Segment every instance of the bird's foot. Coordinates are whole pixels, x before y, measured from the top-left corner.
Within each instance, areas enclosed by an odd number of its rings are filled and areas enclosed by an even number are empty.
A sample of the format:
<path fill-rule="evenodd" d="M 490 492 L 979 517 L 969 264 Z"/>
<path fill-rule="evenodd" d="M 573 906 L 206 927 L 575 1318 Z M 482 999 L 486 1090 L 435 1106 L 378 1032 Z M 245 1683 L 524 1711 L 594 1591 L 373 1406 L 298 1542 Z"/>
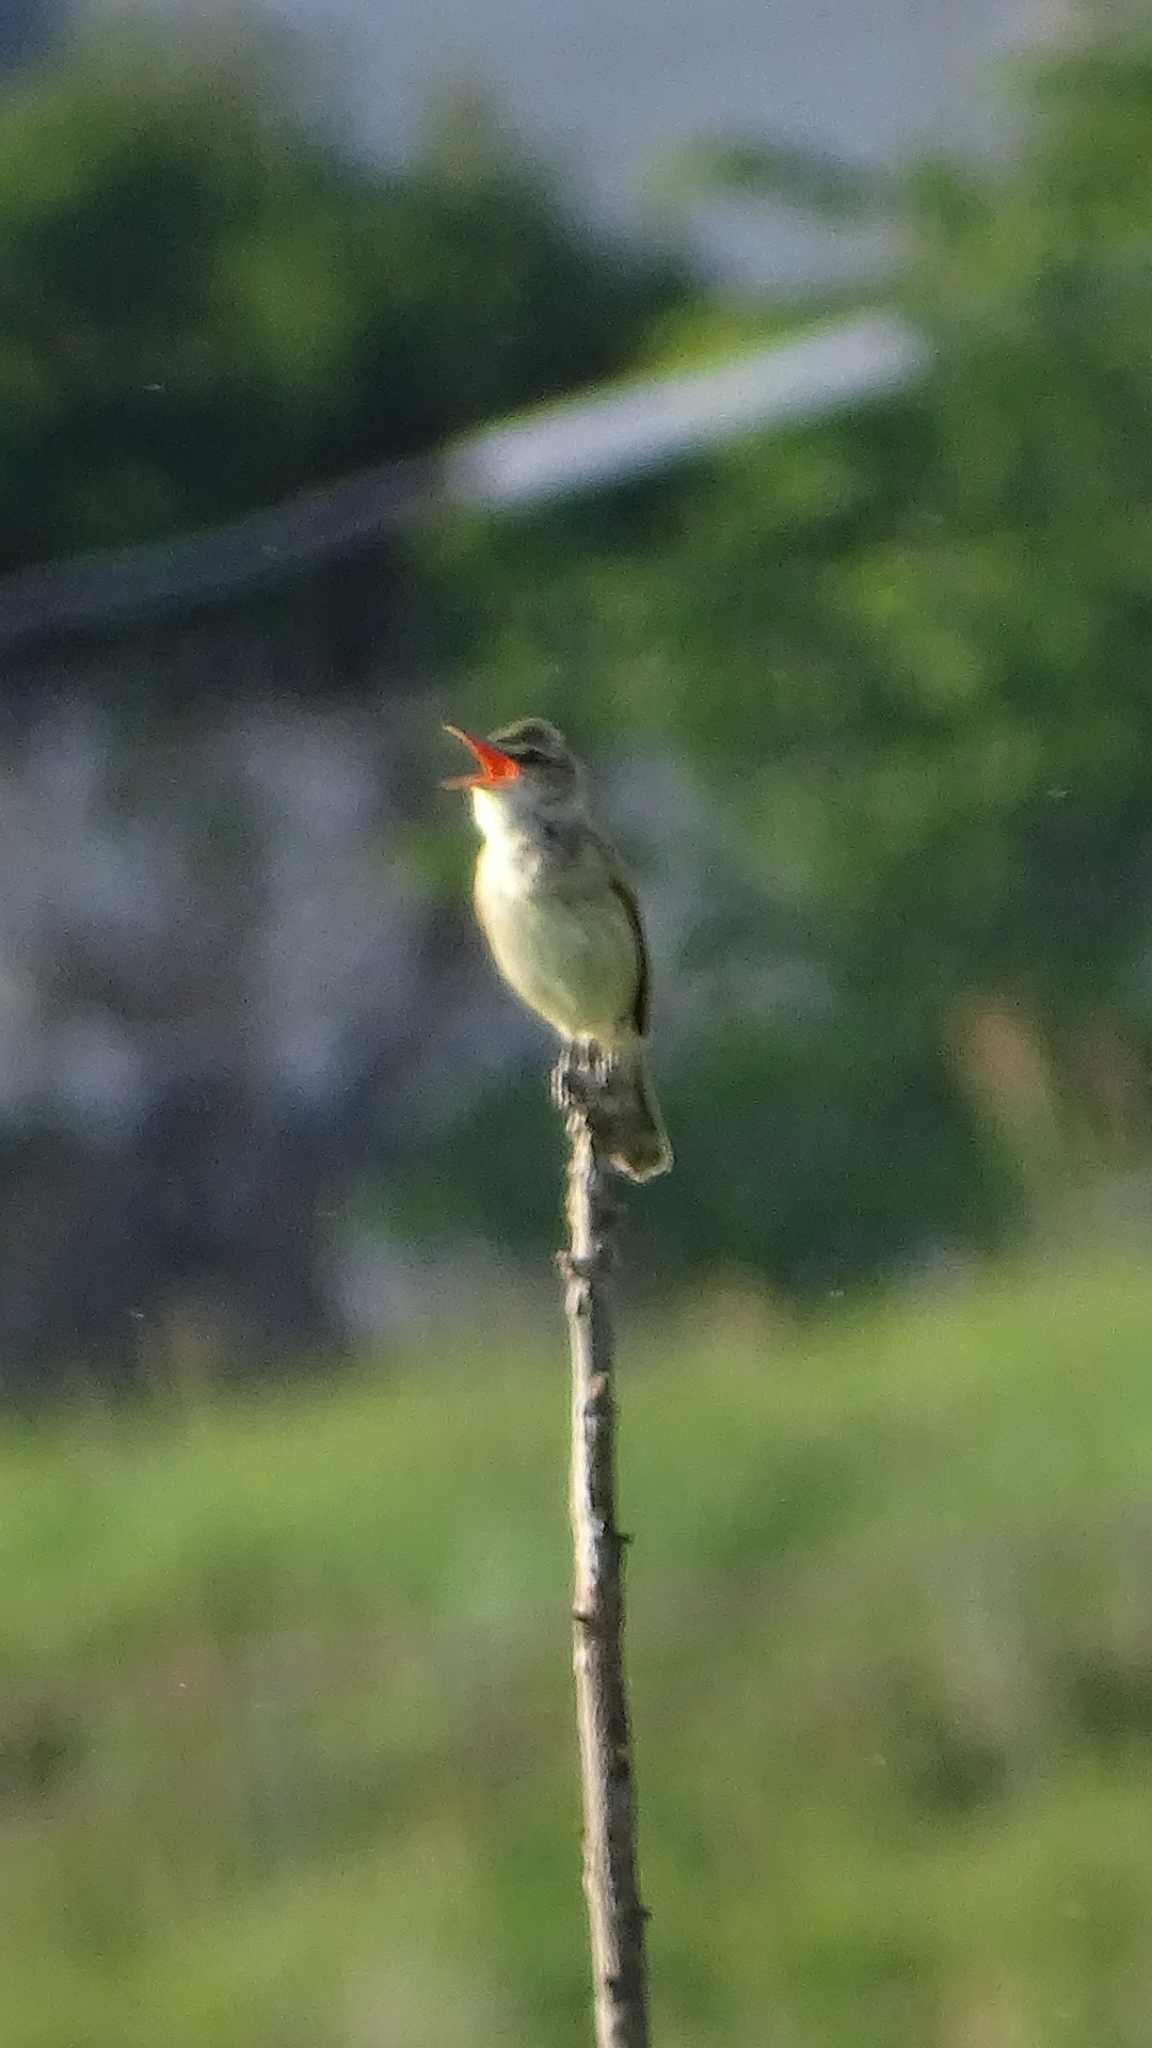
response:
<path fill-rule="evenodd" d="M 578 1049 L 574 1043 L 568 1042 L 563 1047 L 551 1072 L 550 1083 L 551 1098 L 554 1106 L 561 1114 L 567 1115 L 580 1110 L 584 1107 Z"/>
<path fill-rule="evenodd" d="M 610 1080 L 612 1069 L 612 1059 L 601 1047 L 589 1040 L 573 1040 L 565 1044 L 554 1066 L 551 1077 L 551 1093 L 554 1106 L 563 1114 L 589 1114 L 594 1110 Z"/>

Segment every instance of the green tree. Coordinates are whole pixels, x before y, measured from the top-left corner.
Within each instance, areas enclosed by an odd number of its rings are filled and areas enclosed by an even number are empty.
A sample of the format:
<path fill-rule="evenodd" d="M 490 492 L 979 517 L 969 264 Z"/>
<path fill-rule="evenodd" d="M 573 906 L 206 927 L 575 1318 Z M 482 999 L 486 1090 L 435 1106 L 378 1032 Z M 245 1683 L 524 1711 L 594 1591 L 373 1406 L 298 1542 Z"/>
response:
<path fill-rule="evenodd" d="M 245 55 L 196 44 L 165 53 L 149 38 L 123 34 L 107 49 L 14 82 L 0 112 L 0 566 L 64 554 L 80 547 L 186 528 L 248 507 L 342 470 L 427 448 L 471 422 L 597 377 L 627 361 L 653 314 L 684 289 L 677 273 L 577 228 L 539 175 L 474 114 L 446 127 L 420 161 L 403 170 L 370 166 L 326 135 L 290 72 L 255 44 Z"/>
<path fill-rule="evenodd" d="M 785 878 L 822 933 L 852 1031 L 870 1048 L 935 1043 L 1038 1184 L 1143 1146 L 1152 819 L 1152 41 L 1132 28 L 1034 65 L 1018 154 L 978 170 L 926 164 L 908 181 L 902 213 L 909 311 L 932 342 L 933 368 L 916 388 L 882 405 L 743 447 L 676 489 L 622 544 L 619 528 L 593 565 L 568 553 L 572 522 L 536 537 L 536 560 L 560 559 L 559 604 L 521 588 L 501 658 L 577 664 L 600 715 L 664 729 L 716 780 L 772 875 Z"/>

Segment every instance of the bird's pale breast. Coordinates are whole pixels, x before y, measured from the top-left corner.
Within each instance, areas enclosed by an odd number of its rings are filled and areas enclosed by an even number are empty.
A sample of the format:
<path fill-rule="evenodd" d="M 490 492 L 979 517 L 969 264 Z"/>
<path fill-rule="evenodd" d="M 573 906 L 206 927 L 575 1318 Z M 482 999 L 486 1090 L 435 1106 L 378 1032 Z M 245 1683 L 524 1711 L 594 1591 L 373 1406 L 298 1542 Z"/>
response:
<path fill-rule="evenodd" d="M 608 1045 L 630 1034 L 640 969 L 635 932 L 626 907 L 612 887 L 608 870 L 595 861 L 579 871 L 549 877 L 547 870 L 514 863 L 489 843 L 481 850 L 476 873 L 476 907 L 498 968 L 518 996 L 565 1037 L 590 1036 Z"/>

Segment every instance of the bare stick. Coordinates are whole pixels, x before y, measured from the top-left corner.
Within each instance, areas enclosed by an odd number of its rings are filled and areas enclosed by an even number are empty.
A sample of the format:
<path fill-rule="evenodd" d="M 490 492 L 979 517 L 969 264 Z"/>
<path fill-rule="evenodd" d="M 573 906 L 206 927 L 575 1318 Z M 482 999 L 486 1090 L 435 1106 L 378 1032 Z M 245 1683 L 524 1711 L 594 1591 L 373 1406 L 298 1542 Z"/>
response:
<path fill-rule="evenodd" d="M 573 1652 L 581 1765 L 584 1832 L 584 1887 L 590 1924 L 596 2048 L 649 2048 L 644 1912 L 638 1889 L 630 1728 L 623 1654 L 623 1538 L 616 1524 L 614 1350 L 610 1300 L 611 1210 L 596 1142 L 593 1088 L 569 1055 L 556 1072 L 556 1096 L 565 1111 L 570 1152 L 567 1191 L 570 1249 L 562 1255 L 572 1368 L 571 1519 L 574 1550 Z"/>

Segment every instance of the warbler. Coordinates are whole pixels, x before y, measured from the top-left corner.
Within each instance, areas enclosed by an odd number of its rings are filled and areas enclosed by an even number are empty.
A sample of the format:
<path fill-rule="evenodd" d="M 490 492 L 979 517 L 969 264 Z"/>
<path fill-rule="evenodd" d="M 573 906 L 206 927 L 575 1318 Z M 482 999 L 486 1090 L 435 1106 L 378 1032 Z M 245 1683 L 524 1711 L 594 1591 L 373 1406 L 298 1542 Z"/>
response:
<path fill-rule="evenodd" d="M 648 955 L 637 899 L 613 848 L 591 822 L 586 806 L 583 771 L 560 732 L 546 720 L 528 717 L 481 739 L 452 726 L 445 728 L 471 750 L 477 770 L 446 781 L 443 787 L 468 790 L 483 842 L 476 866 L 474 902 L 497 968 L 519 998 L 554 1029 L 585 1072 L 601 1076 L 594 1107 L 598 1139 L 608 1163 L 633 1181 L 646 1180 L 671 1168 L 673 1155 L 651 1084 L 646 1061 L 650 987 Z"/>

